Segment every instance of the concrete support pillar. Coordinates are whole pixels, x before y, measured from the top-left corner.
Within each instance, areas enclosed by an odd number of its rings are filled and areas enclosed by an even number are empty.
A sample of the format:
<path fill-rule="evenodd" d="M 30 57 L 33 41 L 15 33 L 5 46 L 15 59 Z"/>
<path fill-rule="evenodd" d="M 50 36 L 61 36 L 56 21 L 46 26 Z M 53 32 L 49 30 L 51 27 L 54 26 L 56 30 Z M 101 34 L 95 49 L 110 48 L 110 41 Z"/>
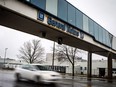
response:
<path fill-rule="evenodd" d="M 107 70 L 108 74 L 108 82 L 112 82 L 112 54 L 110 53 L 108 53 L 108 72 Z"/>
<path fill-rule="evenodd" d="M 91 78 L 92 74 L 92 53 L 90 52 L 88 52 L 88 57 L 87 70 L 87 77 L 88 79 Z"/>

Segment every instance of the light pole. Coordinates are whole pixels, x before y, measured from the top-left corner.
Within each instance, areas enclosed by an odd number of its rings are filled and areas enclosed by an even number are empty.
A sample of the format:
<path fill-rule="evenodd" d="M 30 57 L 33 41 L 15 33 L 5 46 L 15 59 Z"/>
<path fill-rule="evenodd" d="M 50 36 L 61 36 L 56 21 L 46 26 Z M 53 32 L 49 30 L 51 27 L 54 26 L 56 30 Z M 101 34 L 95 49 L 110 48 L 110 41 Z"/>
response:
<path fill-rule="evenodd" d="M 54 71 L 54 62 L 55 50 L 55 42 L 54 40 L 53 49 L 53 55 L 52 64 L 52 68 Z"/>
<path fill-rule="evenodd" d="M 6 53 L 8 48 L 5 48 L 4 60 L 4 69 L 5 67 L 5 63 Z"/>

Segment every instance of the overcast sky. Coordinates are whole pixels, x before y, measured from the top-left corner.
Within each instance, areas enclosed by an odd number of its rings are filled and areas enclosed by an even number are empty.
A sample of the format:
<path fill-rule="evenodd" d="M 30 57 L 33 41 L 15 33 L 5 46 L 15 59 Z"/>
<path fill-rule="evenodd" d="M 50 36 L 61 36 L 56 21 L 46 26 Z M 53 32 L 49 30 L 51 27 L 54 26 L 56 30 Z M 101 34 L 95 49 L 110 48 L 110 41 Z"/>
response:
<path fill-rule="evenodd" d="M 82 11 L 84 13 L 94 20 L 107 30 L 112 34 L 115 36 L 116 36 L 116 28 L 115 30 L 116 26 L 116 0 L 67 0 L 71 3 L 76 7 Z M 17 58 L 16 56 L 18 53 L 18 48 L 19 50 L 20 46 L 22 46 L 24 42 L 34 39 L 39 39 L 41 38 L 28 34 L 24 33 L 11 29 L 5 28 L 7 27 L 0 26 L 0 56 L 3 57 L 4 57 L 5 52 L 5 48 L 9 48 L 7 50 L 7 54 L 6 56 L 10 58 Z M 41 39 L 42 46 L 45 47 L 46 52 L 51 52 L 51 46 L 54 44 L 52 43 L 54 42 L 50 41 L 44 39 Z M 96 59 L 98 57 L 97 55 Z M 47 43 L 48 45 L 45 44 Z"/>

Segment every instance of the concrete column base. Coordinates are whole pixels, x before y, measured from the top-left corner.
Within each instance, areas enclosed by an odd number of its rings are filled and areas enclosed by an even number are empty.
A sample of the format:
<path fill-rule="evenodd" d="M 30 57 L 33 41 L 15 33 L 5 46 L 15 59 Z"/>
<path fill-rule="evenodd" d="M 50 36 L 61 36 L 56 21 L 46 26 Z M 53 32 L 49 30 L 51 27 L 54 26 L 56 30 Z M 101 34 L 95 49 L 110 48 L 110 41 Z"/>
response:
<path fill-rule="evenodd" d="M 88 52 L 88 57 L 87 70 L 87 76 L 88 80 L 90 80 L 92 76 L 92 72 L 91 74 L 92 70 L 92 53 L 90 52 Z"/>
<path fill-rule="evenodd" d="M 107 59 L 108 65 L 108 72 L 107 70 L 108 74 L 108 82 L 112 82 L 112 54 L 110 53 L 108 53 L 108 61 Z"/>

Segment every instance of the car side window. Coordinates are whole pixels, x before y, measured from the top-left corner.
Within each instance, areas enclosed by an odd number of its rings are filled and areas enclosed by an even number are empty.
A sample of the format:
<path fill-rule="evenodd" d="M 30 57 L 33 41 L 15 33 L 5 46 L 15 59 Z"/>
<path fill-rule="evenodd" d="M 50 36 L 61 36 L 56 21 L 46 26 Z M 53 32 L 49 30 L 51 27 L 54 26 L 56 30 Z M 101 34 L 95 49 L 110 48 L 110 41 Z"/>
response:
<path fill-rule="evenodd" d="M 34 71 L 35 69 L 33 66 L 29 65 L 26 65 L 22 66 L 22 68 L 27 70 Z"/>
<path fill-rule="evenodd" d="M 28 65 L 24 65 L 23 64 L 22 69 L 26 69 L 29 70 L 29 66 Z"/>

